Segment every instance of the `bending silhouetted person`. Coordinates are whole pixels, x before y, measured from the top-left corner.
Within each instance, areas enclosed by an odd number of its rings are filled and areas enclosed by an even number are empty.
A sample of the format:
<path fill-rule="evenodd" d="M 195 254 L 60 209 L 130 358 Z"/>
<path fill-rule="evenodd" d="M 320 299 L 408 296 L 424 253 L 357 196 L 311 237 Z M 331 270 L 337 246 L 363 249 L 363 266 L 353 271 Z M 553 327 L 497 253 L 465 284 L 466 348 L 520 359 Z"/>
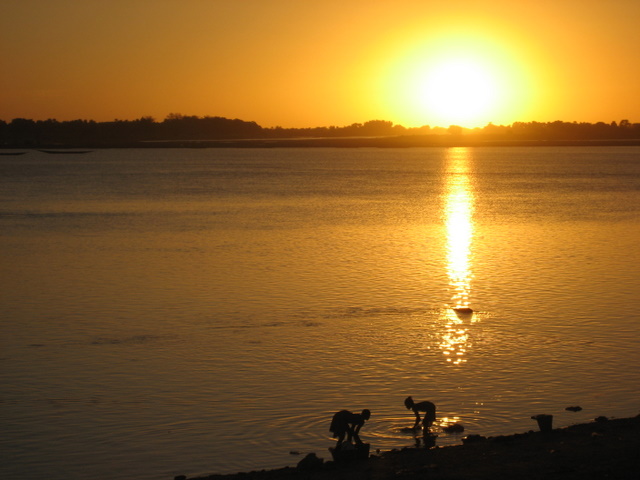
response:
<path fill-rule="evenodd" d="M 330 428 L 334 438 L 338 437 L 336 447 L 339 447 L 347 435 L 347 442 L 351 442 L 352 438 L 356 442 L 357 446 L 363 444 L 359 437 L 359 432 L 365 421 L 369 419 L 371 415 L 370 411 L 368 409 L 364 409 L 359 415 L 346 410 L 339 411 L 333 416 Z"/>
<path fill-rule="evenodd" d="M 417 428 L 420 423 L 420 411 L 425 413 L 422 423 L 425 428 L 428 428 L 432 425 L 436 418 L 436 406 L 432 402 L 426 401 L 415 403 L 410 395 L 405 399 L 404 403 L 407 409 L 413 411 L 416 417 L 416 420 L 413 428 Z"/>

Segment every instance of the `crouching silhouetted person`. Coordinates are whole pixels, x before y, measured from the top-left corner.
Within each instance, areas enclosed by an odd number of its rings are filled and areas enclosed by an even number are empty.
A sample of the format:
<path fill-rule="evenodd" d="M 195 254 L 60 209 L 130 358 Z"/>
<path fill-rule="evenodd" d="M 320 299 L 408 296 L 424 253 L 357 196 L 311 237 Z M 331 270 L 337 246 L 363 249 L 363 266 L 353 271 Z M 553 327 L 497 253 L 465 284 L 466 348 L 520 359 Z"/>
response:
<path fill-rule="evenodd" d="M 404 403 L 407 409 L 413 411 L 416 417 L 415 423 L 413 427 L 414 429 L 418 427 L 420 423 L 420 411 L 425 413 L 422 423 L 424 428 L 428 428 L 432 425 L 436 418 L 436 407 L 432 402 L 426 401 L 415 403 L 410 395 L 405 399 Z"/>
<path fill-rule="evenodd" d="M 338 439 L 337 440 L 336 448 L 340 447 L 346 436 L 349 443 L 353 439 L 357 445 L 362 445 L 359 435 L 359 432 L 366 420 L 370 418 L 371 414 L 368 409 L 364 409 L 360 414 L 355 414 L 349 411 L 345 410 L 340 411 L 334 414 L 330 427 L 330 431 L 333 433 L 333 437 Z"/>

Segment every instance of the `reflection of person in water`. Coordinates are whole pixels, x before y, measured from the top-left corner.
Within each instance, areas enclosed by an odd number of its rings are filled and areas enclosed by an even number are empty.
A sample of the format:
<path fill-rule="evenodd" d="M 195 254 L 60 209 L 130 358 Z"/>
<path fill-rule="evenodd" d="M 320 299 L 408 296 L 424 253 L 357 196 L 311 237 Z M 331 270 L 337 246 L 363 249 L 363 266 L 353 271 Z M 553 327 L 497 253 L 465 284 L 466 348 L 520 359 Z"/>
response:
<path fill-rule="evenodd" d="M 363 444 L 359 437 L 359 432 L 365 421 L 369 419 L 371 415 L 370 411 L 368 409 L 364 409 L 360 414 L 355 414 L 349 411 L 345 410 L 340 411 L 334 414 L 330 427 L 330 430 L 333 434 L 333 438 L 338 437 L 336 447 L 340 446 L 344 440 L 345 434 L 347 437 L 347 442 L 351 442 L 352 437 L 354 439 L 357 445 Z"/>
<path fill-rule="evenodd" d="M 436 416 L 436 407 L 432 402 L 426 401 L 415 403 L 410 395 L 405 399 L 404 403 L 407 409 L 413 411 L 416 417 L 415 423 L 413 427 L 414 429 L 418 427 L 420 423 L 420 411 L 425 413 L 422 423 L 424 428 L 428 428 L 432 425 L 435 420 Z"/>
<path fill-rule="evenodd" d="M 411 429 L 414 433 L 415 444 L 416 448 L 422 448 L 428 449 L 436 446 L 436 441 L 438 437 L 437 435 L 433 434 L 427 429 L 422 430 L 421 436 L 416 429 Z"/>

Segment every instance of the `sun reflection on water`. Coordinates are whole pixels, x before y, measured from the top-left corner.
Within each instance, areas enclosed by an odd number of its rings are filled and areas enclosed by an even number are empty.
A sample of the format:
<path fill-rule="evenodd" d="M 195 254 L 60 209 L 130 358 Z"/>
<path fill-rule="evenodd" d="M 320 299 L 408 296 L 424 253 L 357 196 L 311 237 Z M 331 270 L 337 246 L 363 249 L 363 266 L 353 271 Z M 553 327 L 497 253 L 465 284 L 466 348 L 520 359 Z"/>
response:
<path fill-rule="evenodd" d="M 446 178 L 446 193 L 444 210 L 447 242 L 447 264 L 449 280 L 453 293 L 451 308 L 469 307 L 470 302 L 471 264 L 470 256 L 473 233 L 473 224 L 472 220 L 474 199 L 469 176 L 469 170 L 470 156 L 466 148 L 454 148 L 449 150 Z"/>
<path fill-rule="evenodd" d="M 474 321 L 470 303 L 472 271 L 472 263 L 471 250 L 474 230 L 473 223 L 474 197 L 470 173 L 471 154 L 467 148 L 452 148 L 448 150 L 447 161 L 444 206 L 444 218 L 446 230 L 447 269 L 452 296 L 444 317 L 444 327 L 440 347 L 448 362 L 458 365 L 466 362 L 465 356 L 469 339 L 468 324 Z"/>
<path fill-rule="evenodd" d="M 459 365 L 467 362 L 465 355 L 467 351 L 467 346 L 469 338 L 468 326 L 463 319 L 458 317 L 454 311 L 448 310 L 444 319 L 444 330 L 441 334 L 441 338 L 440 347 L 447 361 L 455 365 Z"/>

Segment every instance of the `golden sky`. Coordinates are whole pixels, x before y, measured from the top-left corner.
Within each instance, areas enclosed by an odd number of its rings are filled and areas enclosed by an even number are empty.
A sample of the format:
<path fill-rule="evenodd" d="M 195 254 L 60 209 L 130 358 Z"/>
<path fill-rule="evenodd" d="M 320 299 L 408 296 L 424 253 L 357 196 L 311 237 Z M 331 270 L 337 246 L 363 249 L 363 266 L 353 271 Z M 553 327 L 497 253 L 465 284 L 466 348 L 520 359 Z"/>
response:
<path fill-rule="evenodd" d="M 409 127 L 460 125 L 470 127 L 527 121 L 640 121 L 640 1 L 636 0 L 460 0 L 325 0 L 321 2 L 302 0 L 0 0 L 0 119 L 7 121 L 16 118 L 107 121 L 151 116 L 160 122 L 170 113 L 238 118 L 269 127 L 343 126 L 379 118 Z"/>

